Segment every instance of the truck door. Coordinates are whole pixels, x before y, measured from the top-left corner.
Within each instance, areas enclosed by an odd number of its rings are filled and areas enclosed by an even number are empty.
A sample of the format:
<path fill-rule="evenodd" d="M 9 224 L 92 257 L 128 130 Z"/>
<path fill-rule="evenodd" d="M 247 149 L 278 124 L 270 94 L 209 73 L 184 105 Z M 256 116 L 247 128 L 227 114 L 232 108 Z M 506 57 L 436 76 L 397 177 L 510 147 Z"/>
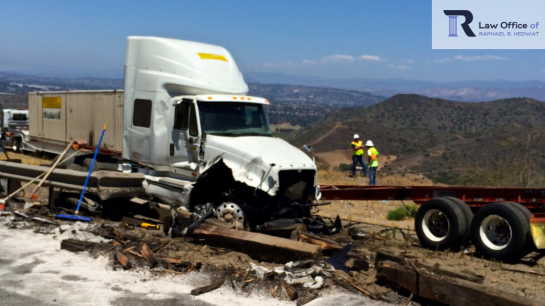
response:
<path fill-rule="evenodd" d="M 171 164 L 173 167 L 192 171 L 196 170 L 199 159 L 198 155 L 200 142 L 196 105 L 193 99 L 182 99 L 175 107 L 174 123 L 171 140 L 170 147 Z"/>

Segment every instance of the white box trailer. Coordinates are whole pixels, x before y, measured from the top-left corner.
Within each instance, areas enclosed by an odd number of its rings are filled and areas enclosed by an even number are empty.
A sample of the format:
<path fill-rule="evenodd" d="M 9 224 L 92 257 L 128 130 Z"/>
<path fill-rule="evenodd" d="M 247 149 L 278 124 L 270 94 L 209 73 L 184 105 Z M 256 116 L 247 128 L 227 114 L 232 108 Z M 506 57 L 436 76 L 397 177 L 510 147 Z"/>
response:
<path fill-rule="evenodd" d="M 84 141 L 91 146 L 97 146 L 104 124 L 107 124 L 107 129 L 102 142 L 101 148 L 121 153 L 123 146 L 123 108 L 124 94 L 123 90 L 105 90 L 101 91 L 70 91 L 48 92 L 29 92 L 29 137 L 24 146 L 25 150 L 44 151 L 54 153 L 59 153 L 70 143 L 77 141 Z"/>

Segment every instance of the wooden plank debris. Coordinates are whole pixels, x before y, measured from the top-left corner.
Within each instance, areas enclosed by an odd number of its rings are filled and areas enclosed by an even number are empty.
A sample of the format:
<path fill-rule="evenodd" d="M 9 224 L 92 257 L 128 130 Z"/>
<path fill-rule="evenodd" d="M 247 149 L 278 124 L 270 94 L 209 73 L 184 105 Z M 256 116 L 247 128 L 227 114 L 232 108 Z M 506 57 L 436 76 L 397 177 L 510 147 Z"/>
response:
<path fill-rule="evenodd" d="M 277 237 L 256 233 L 229 229 L 221 227 L 212 226 L 207 224 L 202 224 L 194 230 L 193 235 L 194 241 L 204 243 L 211 246 L 228 248 L 232 250 L 248 254 L 252 258 L 264 261 L 282 263 L 303 259 L 319 259 L 321 256 L 321 250 L 319 246 Z"/>
<path fill-rule="evenodd" d="M 312 244 L 318 245 L 321 247 L 323 251 L 342 251 L 342 246 L 333 240 L 317 236 L 312 234 L 306 233 L 299 233 L 299 241 Z"/>
<path fill-rule="evenodd" d="M 378 300 L 375 296 L 366 290 L 356 285 L 356 284 L 349 280 L 347 280 L 348 285 L 349 284 L 356 289 L 365 295 L 373 299 Z"/>
<path fill-rule="evenodd" d="M 541 273 L 533 269 L 526 267 L 519 267 L 508 265 L 502 265 L 501 268 L 503 270 L 511 272 L 515 272 L 519 273 L 536 275 L 541 276 L 545 276 L 545 273 Z"/>
<path fill-rule="evenodd" d="M 283 283 L 283 286 L 287 294 L 291 301 L 293 301 L 297 300 L 299 296 L 298 293 L 294 287 L 286 283 Z"/>
<path fill-rule="evenodd" d="M 141 247 L 141 254 L 144 259 L 148 264 L 151 267 L 149 268 L 154 268 L 157 264 L 158 263 L 158 259 L 157 258 L 153 252 L 148 246 L 146 243 L 143 243 Z"/>
<path fill-rule="evenodd" d="M 122 252 L 117 251 L 116 254 L 116 258 L 121 265 L 124 270 L 130 269 L 132 266 L 130 262 L 126 256 L 121 253 Z"/>
<path fill-rule="evenodd" d="M 405 265 L 389 261 L 384 261 L 378 263 L 376 276 L 378 280 L 386 283 L 395 288 L 406 290 L 418 296 L 452 306 L 465 305 L 496 306 L 505 306 L 509 305 L 522 306 L 544 305 L 542 301 L 532 300 L 491 287 L 489 287 L 464 280 L 431 274 L 423 270 L 416 271 L 409 265 Z"/>
<path fill-rule="evenodd" d="M 209 285 L 196 288 L 192 289 L 191 291 L 191 295 L 197 296 L 198 295 L 209 292 L 215 290 L 219 288 L 225 283 L 226 279 L 223 279 L 223 280 L 213 283 Z"/>
<path fill-rule="evenodd" d="M 484 284 L 484 276 L 464 274 L 442 269 L 435 265 L 431 266 L 423 263 L 417 262 L 413 262 L 417 269 L 424 269 L 437 275 L 441 275 L 453 278 L 456 278 L 480 284 Z M 381 252 L 377 252 L 375 260 L 375 266 L 378 266 L 379 262 L 384 261 L 390 261 L 403 264 L 410 262 L 406 258 L 387 253 Z"/>

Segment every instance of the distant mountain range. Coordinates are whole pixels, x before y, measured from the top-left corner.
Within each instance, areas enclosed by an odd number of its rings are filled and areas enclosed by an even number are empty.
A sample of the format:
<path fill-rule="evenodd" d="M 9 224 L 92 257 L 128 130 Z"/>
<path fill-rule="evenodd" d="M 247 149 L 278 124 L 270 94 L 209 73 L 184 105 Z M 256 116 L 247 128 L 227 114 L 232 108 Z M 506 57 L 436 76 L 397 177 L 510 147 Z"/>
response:
<path fill-rule="evenodd" d="M 390 173 L 421 173 L 437 182 L 452 184 L 508 186 L 540 186 L 545 183 L 545 119 L 545 103 L 537 100 L 526 98 L 507 99 L 489 102 L 464 103 L 426 97 L 413 94 L 408 95 L 402 94 L 390 98 L 381 103 L 364 108 L 346 109 L 330 113 L 323 119 L 290 135 L 291 142 L 298 146 L 311 143 L 316 153 L 340 150 L 348 150 L 352 135 L 358 133 L 364 140 L 372 139 L 380 153 L 391 156 L 394 161 L 381 170 Z"/>
<path fill-rule="evenodd" d="M 273 84 L 286 84 L 347 89 L 368 92 L 379 96 L 390 97 L 397 94 L 404 94 L 415 93 L 431 97 L 442 98 L 455 101 L 474 102 L 520 97 L 527 97 L 545 101 L 545 82 L 539 81 L 519 81 L 521 82 L 499 80 L 489 81 L 481 81 L 477 80 L 471 81 L 449 82 L 442 83 L 438 82 L 421 81 L 398 79 L 380 79 L 362 78 L 330 79 L 312 76 L 297 76 L 278 73 L 245 73 L 245 80 L 250 83 Z"/>
<path fill-rule="evenodd" d="M 249 84 L 249 95 L 266 97 L 272 104 L 266 108 L 271 124 L 277 124 L 288 123 L 292 125 L 305 126 L 322 118 L 326 114 L 347 107 L 360 107 L 372 105 L 382 101 L 386 98 L 360 91 L 343 89 L 313 87 L 296 85 L 258 84 Z M 119 79 L 80 78 L 71 79 L 30 76 L 7 73 L 0 73 L 0 94 L 0 101 L 4 103 L 4 107 L 26 107 L 27 99 L 27 92 L 34 91 L 79 90 L 117 89 L 123 89 L 123 80 Z"/>
<path fill-rule="evenodd" d="M 277 73 L 254 73 L 250 72 L 243 74 L 249 85 L 256 84 L 268 85 L 272 84 L 293 85 L 313 87 L 344 89 L 369 93 L 375 96 L 389 97 L 399 94 L 407 94 L 414 93 L 432 97 L 447 99 L 452 101 L 473 102 L 487 101 L 510 98 L 525 97 L 545 101 L 545 81 L 506 81 L 502 80 L 486 81 L 437 82 L 394 79 L 351 78 L 343 79 L 331 79 L 312 76 L 300 76 Z M 6 92 L 6 88 L 1 87 L 6 84 L 11 88 L 8 92 L 14 93 L 18 91 L 14 84 L 24 84 L 34 91 L 38 90 L 103 89 L 123 89 L 123 79 L 83 78 L 59 78 L 43 77 L 0 72 L 0 93 Z M 19 87 L 20 91 L 27 92 Z"/>

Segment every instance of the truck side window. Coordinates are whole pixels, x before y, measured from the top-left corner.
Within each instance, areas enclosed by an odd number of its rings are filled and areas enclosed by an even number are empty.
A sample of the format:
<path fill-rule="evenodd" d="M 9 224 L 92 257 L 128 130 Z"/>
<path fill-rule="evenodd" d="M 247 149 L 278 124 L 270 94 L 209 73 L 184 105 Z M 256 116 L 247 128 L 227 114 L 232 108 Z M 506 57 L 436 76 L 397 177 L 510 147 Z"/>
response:
<path fill-rule="evenodd" d="M 190 105 L 192 105 L 188 102 L 183 102 L 176 105 L 175 110 L 174 129 L 187 130 L 189 127 L 189 123 L 188 121 Z"/>
<path fill-rule="evenodd" d="M 190 123 L 189 131 L 189 135 L 192 136 L 198 136 L 198 129 L 196 117 L 196 107 L 194 104 L 191 108 L 190 117 L 189 123 Z"/>
<path fill-rule="evenodd" d="M 152 101 L 150 100 L 137 99 L 134 101 L 133 120 L 133 125 L 135 126 L 149 128 L 151 124 Z"/>

